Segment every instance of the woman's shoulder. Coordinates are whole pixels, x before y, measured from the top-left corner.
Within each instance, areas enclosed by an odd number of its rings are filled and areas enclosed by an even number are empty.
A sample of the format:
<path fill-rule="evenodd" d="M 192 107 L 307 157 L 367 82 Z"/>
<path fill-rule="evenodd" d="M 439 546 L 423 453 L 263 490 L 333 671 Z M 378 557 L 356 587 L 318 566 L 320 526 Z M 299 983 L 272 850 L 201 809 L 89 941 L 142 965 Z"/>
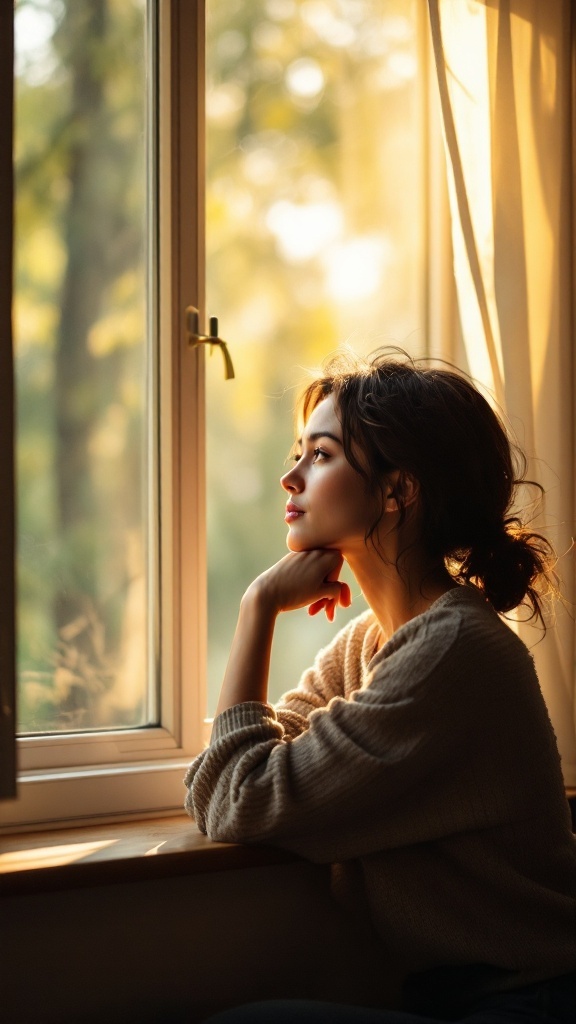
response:
<path fill-rule="evenodd" d="M 447 677 L 464 675 L 473 676 L 486 671 L 488 665 L 513 661 L 532 667 L 532 661 L 525 645 L 501 618 L 479 590 L 469 585 L 459 586 L 448 591 L 436 600 L 428 610 L 410 620 L 397 630 L 372 660 L 371 669 L 375 677 L 383 678 L 392 674 L 399 679 L 409 677 L 414 685 L 429 677 L 440 667 Z"/>
<path fill-rule="evenodd" d="M 381 645 L 382 631 L 374 613 L 369 608 L 351 619 L 335 635 L 329 645 L 357 646 L 364 649 L 373 643 L 385 657 L 400 649 L 419 643 L 432 643 L 446 650 L 459 635 L 478 632 L 508 639 L 525 647 L 480 591 L 471 585 L 456 585 L 434 601 L 426 611 L 417 615 L 395 631 L 392 636 Z"/>
<path fill-rule="evenodd" d="M 436 599 L 428 609 L 407 622 L 394 633 L 383 649 L 388 653 L 415 642 L 433 642 L 446 650 L 459 637 L 466 637 L 479 634 L 486 638 L 490 637 L 503 642 L 509 641 L 514 644 L 524 645 L 496 611 L 481 591 L 471 585 L 456 585 Z"/>

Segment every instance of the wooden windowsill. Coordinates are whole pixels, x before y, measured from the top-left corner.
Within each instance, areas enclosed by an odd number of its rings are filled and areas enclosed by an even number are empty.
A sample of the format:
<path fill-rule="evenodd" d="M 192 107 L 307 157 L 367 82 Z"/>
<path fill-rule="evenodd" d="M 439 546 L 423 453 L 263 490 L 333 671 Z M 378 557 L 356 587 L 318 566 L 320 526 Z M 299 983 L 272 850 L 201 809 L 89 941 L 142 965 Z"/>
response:
<path fill-rule="evenodd" d="M 187 815 L 181 813 L 170 817 L 67 829 L 13 834 L 0 837 L 0 895 L 15 895 L 148 879 L 153 879 L 293 862 L 299 858 L 275 848 L 213 842 L 203 835 Z M 566 791 L 574 815 L 576 800 L 576 789 L 571 788 Z"/>
<path fill-rule="evenodd" d="M 200 833 L 196 825 L 184 813 L 171 817 L 68 829 L 8 835 L 0 839 L 0 895 L 16 895 L 148 879 L 154 879 L 290 862 L 296 859 L 293 855 L 273 848 L 213 842 Z"/>

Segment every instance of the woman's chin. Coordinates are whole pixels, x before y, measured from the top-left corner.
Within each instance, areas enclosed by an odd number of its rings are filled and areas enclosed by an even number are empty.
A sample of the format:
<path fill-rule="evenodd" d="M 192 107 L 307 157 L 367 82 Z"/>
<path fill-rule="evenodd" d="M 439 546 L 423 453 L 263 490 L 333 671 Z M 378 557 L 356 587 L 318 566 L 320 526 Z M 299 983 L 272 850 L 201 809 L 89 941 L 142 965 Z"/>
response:
<path fill-rule="evenodd" d="M 306 545 L 302 543 L 303 542 L 293 535 L 292 531 L 289 530 L 286 539 L 286 544 L 289 551 L 296 552 L 300 552 L 306 550 Z"/>
<path fill-rule="evenodd" d="M 296 537 L 290 529 L 286 538 L 286 544 L 289 551 L 294 552 L 301 552 L 318 549 L 324 546 L 322 544 L 306 542 L 303 538 Z"/>

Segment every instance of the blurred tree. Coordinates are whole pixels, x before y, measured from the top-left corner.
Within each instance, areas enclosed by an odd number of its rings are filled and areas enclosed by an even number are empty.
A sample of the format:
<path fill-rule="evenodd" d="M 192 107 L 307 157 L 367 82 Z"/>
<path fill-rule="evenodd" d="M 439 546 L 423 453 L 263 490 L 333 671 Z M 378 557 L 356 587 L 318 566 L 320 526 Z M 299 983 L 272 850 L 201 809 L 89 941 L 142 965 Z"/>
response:
<path fill-rule="evenodd" d="M 145 151 L 146 87 L 144 12 L 141 3 L 118 0 L 29 0 L 16 6 L 18 56 L 16 137 L 17 225 L 17 277 L 16 326 L 19 410 L 20 552 L 20 728 L 26 730 L 96 727 L 140 720 L 147 681 L 140 678 L 138 698 L 121 677 L 129 644 L 142 646 L 142 636 L 126 637 L 127 609 L 144 573 L 146 402 L 146 155 Z M 139 625 L 145 630 L 145 594 L 141 595 Z"/>
<path fill-rule="evenodd" d="M 62 213 L 64 242 L 67 256 L 59 306 L 60 315 L 56 335 L 55 374 L 56 438 L 55 462 L 59 532 L 69 546 L 72 537 L 81 545 L 81 557 L 72 549 L 69 567 L 72 587 L 56 595 L 56 626 L 64 627 L 98 601 L 98 533 L 94 519 L 100 504 L 94 485 L 94 462 L 90 448 L 95 429 L 105 409 L 119 401 L 124 357 L 123 344 L 111 344 L 106 354 L 90 345 L 90 330 L 104 314 L 106 292 L 128 268 L 136 266 L 142 254 L 142 214 L 134 221 L 131 205 L 125 200 L 133 164 L 129 151 L 136 140 L 117 136 L 117 106 L 111 103 L 110 79 L 115 80 L 118 69 L 118 48 L 110 29 L 110 6 L 107 0 L 93 0 L 88 4 L 67 0 L 54 40 L 58 61 L 69 77 L 69 126 L 62 156 L 69 194 Z M 139 474 L 131 471 L 132 486 L 122 490 L 126 522 L 138 521 L 141 515 Z M 130 472 L 132 459 L 124 459 L 125 469 Z M 138 451 L 130 453 L 138 466 Z M 134 97 L 139 108 L 144 98 Z M 123 44 L 130 49 L 130 35 Z"/>

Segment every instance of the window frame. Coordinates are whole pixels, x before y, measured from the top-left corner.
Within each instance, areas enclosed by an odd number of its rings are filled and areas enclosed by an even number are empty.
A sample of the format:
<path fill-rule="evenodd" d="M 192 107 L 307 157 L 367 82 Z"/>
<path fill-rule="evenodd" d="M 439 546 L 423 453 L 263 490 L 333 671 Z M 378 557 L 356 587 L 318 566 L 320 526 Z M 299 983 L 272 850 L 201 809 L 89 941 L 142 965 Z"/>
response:
<path fill-rule="evenodd" d="M 150 556 L 152 585 L 156 588 L 160 611 L 154 631 L 161 640 L 156 668 L 160 681 L 159 726 L 124 730 L 17 737 L 17 754 L 19 769 L 17 799 L 0 802 L 0 832 L 172 813 L 183 806 L 183 774 L 190 760 L 202 747 L 204 736 L 206 625 L 204 358 L 202 349 L 188 347 L 183 310 L 190 304 L 204 310 L 204 116 L 205 40 L 204 4 L 175 0 L 158 0 L 153 7 L 157 28 L 157 73 L 149 77 L 158 82 L 156 179 L 158 212 L 157 262 L 158 272 L 152 282 L 152 321 L 158 337 L 156 367 L 159 383 L 158 427 L 159 449 L 155 456 L 159 499 L 159 526 L 156 549 Z"/>

